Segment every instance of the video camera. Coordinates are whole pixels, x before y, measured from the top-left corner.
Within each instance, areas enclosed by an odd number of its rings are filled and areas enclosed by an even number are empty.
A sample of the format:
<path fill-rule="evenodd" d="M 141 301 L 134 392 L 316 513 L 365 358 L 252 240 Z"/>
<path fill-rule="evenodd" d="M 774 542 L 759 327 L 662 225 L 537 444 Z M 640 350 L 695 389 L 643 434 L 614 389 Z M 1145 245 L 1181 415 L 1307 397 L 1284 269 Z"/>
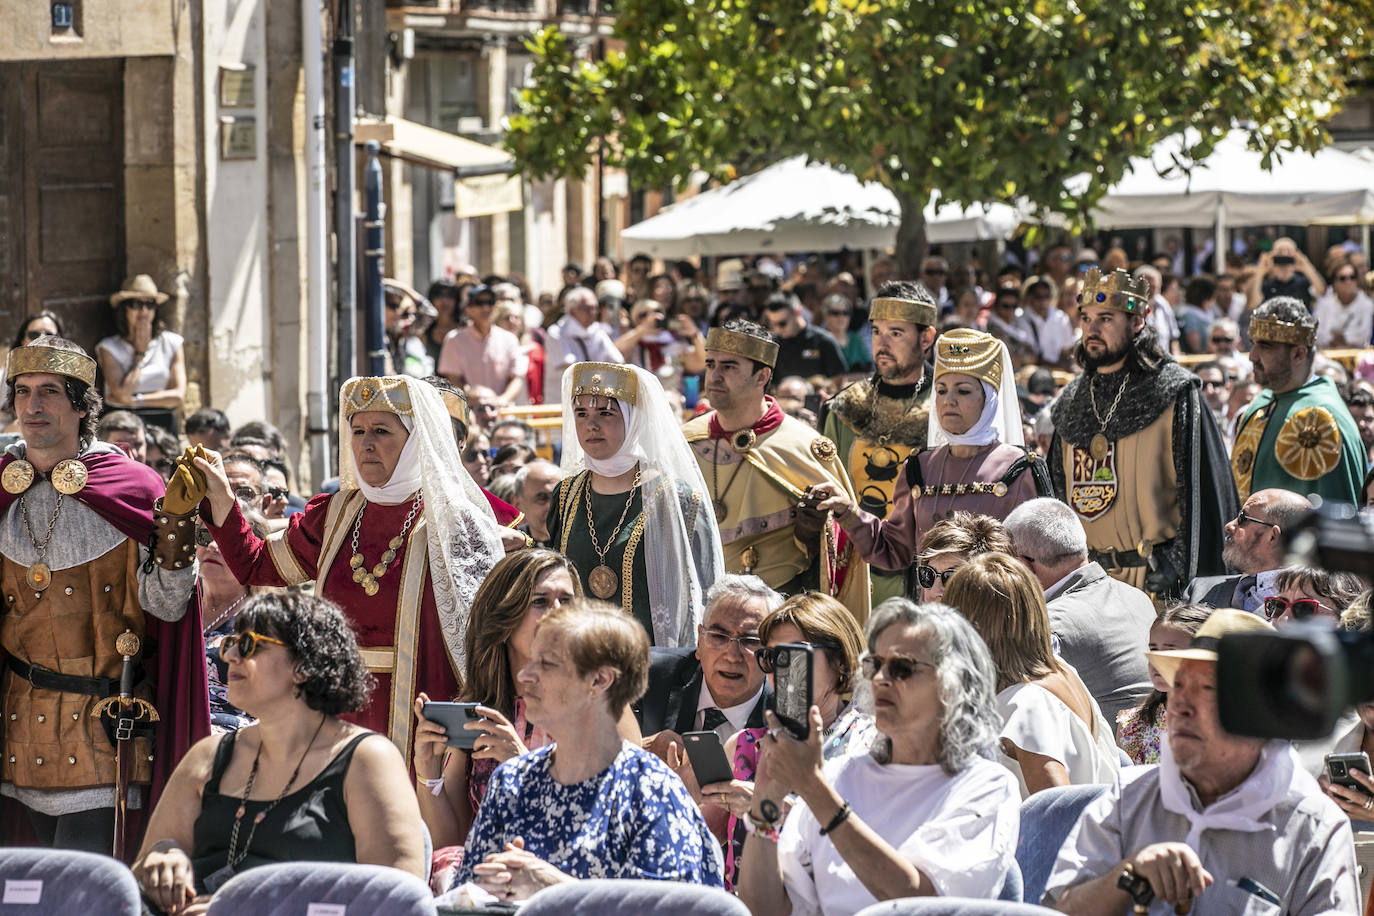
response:
<path fill-rule="evenodd" d="M 1230 733 L 1264 738 L 1314 739 L 1328 736 L 1343 711 L 1356 704 L 1374 701 L 1374 633 L 1336 630 L 1324 622 L 1297 623 L 1280 633 L 1235 634 L 1222 637 L 1218 649 L 1217 676 L 1221 725 Z M 1345 505 L 1320 507 L 1284 533 L 1290 563 L 1356 573 L 1368 578 L 1374 571 L 1374 516 Z"/>

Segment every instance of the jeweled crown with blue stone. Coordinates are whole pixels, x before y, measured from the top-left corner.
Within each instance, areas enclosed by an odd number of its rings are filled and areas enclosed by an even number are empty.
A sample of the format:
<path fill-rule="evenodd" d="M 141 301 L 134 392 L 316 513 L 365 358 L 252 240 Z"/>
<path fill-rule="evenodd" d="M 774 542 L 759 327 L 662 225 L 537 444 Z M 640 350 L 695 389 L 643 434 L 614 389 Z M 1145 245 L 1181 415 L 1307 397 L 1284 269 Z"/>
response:
<path fill-rule="evenodd" d="M 1104 278 L 1098 267 L 1090 267 L 1085 274 L 1078 298 L 1079 306 L 1108 307 L 1131 314 L 1147 314 L 1150 306 L 1150 290 L 1148 280 L 1144 277 L 1133 278 L 1127 271 L 1117 268 Z"/>

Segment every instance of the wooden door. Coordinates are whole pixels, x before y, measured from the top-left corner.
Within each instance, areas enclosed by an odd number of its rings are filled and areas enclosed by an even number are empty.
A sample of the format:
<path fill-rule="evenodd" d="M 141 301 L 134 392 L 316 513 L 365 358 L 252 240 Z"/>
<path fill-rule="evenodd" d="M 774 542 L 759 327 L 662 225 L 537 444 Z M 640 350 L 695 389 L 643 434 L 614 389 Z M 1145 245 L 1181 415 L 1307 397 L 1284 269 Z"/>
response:
<path fill-rule="evenodd" d="M 23 316 L 46 308 L 61 316 L 68 336 L 89 348 L 112 328 L 108 297 L 121 285 L 124 262 L 123 129 L 123 65 L 121 59 L 0 64 L 0 334 L 8 344 Z"/>

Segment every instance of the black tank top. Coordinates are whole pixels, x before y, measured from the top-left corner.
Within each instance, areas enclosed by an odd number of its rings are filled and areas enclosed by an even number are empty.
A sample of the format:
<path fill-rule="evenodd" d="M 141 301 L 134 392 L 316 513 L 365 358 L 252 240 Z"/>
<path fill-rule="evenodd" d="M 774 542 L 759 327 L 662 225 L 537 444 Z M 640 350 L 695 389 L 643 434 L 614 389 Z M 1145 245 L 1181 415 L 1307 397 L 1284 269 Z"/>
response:
<path fill-rule="evenodd" d="M 257 866 L 292 861 L 326 861 L 352 863 L 356 861 L 355 843 L 349 822 L 344 795 L 344 781 L 356 745 L 374 733 L 367 731 L 351 740 L 313 781 L 285 796 L 259 824 L 247 855 L 235 870 L 237 874 Z M 226 865 L 230 838 L 240 798 L 219 793 L 220 782 L 232 756 L 236 732 L 225 733 L 216 752 L 211 776 L 204 787 L 201 812 L 194 825 L 192 861 L 198 894 L 208 893 L 204 879 Z M 270 800 L 249 800 L 243 803 L 246 812 L 242 820 L 236 853 L 242 851 L 256 815 L 272 804 Z"/>

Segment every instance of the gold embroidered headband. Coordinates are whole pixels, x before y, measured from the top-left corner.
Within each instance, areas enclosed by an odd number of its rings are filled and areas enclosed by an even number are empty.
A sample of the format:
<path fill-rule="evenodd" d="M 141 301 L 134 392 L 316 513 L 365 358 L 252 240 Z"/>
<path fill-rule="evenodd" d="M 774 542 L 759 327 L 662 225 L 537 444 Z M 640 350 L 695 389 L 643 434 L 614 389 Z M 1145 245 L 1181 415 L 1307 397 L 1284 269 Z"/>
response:
<path fill-rule="evenodd" d="M 708 331 L 705 349 L 731 353 L 766 365 L 771 368 L 775 366 L 780 346 L 774 341 L 766 340 L 746 334 L 721 328 L 713 328 Z"/>
<path fill-rule="evenodd" d="M 936 305 L 930 302 L 886 297 L 881 297 L 871 300 L 869 320 L 883 320 L 900 321 L 928 327 L 936 326 L 938 318 Z"/>
<path fill-rule="evenodd" d="M 1251 340 L 1306 346 L 1315 346 L 1317 326 L 1315 320 L 1312 324 L 1283 322 L 1274 318 L 1264 318 L 1252 316 L 1248 332 Z"/>
<path fill-rule="evenodd" d="M 353 377 L 343 384 L 340 395 L 344 416 L 349 417 L 357 413 L 373 411 L 382 411 L 404 416 L 413 416 L 413 411 L 406 379 L 402 377 L 391 376 L 387 377 Z"/>
<path fill-rule="evenodd" d="M 938 380 L 943 374 L 952 373 L 966 374 L 984 381 L 994 389 L 999 389 L 1003 370 L 1002 343 L 985 332 L 961 328 L 948 331 L 941 335 L 937 341 L 934 372 L 934 379 Z"/>
<path fill-rule="evenodd" d="M 638 377 L 628 365 L 599 362 L 582 362 L 574 365 L 571 370 L 573 374 L 571 390 L 571 396 L 595 396 L 621 400 L 633 405 L 637 404 L 638 388 Z"/>
<path fill-rule="evenodd" d="M 42 373 L 57 374 L 73 378 L 90 386 L 94 386 L 96 375 L 96 363 L 92 358 L 80 352 L 44 346 L 26 346 L 10 350 L 7 361 L 6 377 L 12 380 L 25 373 Z"/>

